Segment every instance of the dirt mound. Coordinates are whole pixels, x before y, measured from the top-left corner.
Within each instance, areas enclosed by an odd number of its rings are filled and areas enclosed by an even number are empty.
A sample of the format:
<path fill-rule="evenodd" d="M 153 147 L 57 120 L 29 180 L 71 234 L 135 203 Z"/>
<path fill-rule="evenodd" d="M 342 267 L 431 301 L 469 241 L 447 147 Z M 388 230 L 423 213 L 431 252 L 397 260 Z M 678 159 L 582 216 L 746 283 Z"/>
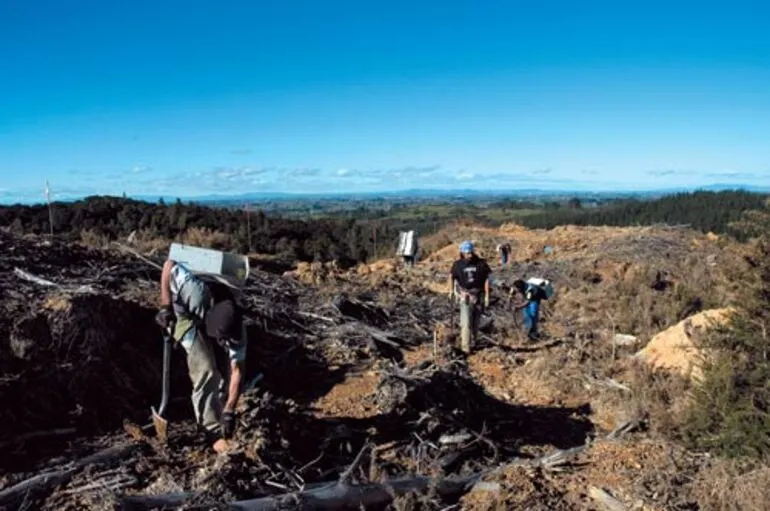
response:
<path fill-rule="evenodd" d="M 337 266 L 334 262 L 328 263 L 312 262 L 314 263 L 298 262 L 295 270 L 284 272 L 283 275 L 289 277 L 293 277 L 303 283 L 313 285 L 319 285 L 325 283 L 330 280 L 334 280 L 339 273 Z"/>
<path fill-rule="evenodd" d="M 151 403 L 156 397 L 160 388 L 161 335 L 153 325 L 153 311 L 132 303 L 101 294 L 86 294 L 72 297 L 65 303 L 61 296 L 52 308 L 31 304 L 32 312 L 16 321 L 10 331 L 9 348 L 14 358 L 9 361 L 0 381 L 0 402 L 5 420 L 0 423 L 0 443 L 31 432 L 73 427 L 78 434 L 102 432 L 119 427 L 124 419 L 145 420 Z M 2 465 L 13 460 L 4 455 Z"/>
<path fill-rule="evenodd" d="M 732 309 L 724 308 L 704 311 L 694 315 L 655 336 L 643 349 L 638 352 L 638 356 L 648 362 L 652 367 L 670 370 L 687 377 L 696 377 L 700 375 L 698 360 L 700 353 L 696 345 L 698 337 L 704 334 L 711 326 L 721 324 L 728 320 Z"/>

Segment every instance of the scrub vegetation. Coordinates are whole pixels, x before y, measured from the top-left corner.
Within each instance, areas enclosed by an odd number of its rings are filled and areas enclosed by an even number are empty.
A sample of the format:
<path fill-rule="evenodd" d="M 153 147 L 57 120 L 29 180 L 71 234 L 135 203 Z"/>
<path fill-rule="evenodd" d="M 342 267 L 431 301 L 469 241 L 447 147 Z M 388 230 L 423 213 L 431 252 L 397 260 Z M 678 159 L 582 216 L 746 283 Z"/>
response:
<path fill-rule="evenodd" d="M 513 222 L 531 228 L 552 228 L 560 225 L 611 226 L 629 226 L 662 224 L 687 225 L 698 231 L 742 236 L 743 232 L 732 227 L 744 212 L 762 207 L 764 196 L 741 191 L 678 193 L 653 200 L 629 199 L 605 200 L 584 206 L 579 198 L 566 199 L 559 202 L 506 199 L 475 205 L 471 202 L 444 202 L 395 205 L 386 210 L 379 206 L 369 208 L 363 205 L 351 211 L 320 210 L 311 218 L 287 218 L 257 210 L 248 214 L 242 209 L 209 206 L 179 201 L 169 204 L 163 202 L 151 203 L 116 197 L 92 197 L 69 203 L 53 203 L 54 232 L 63 239 L 78 240 L 86 233 L 88 240 L 103 242 L 123 238 L 136 230 L 143 240 L 190 237 L 218 248 L 280 256 L 294 262 L 335 261 L 346 266 L 393 254 L 399 230 L 415 229 L 422 238 L 458 221 L 490 226 Z M 0 225 L 8 226 L 15 233 L 47 234 L 50 230 L 48 209 L 45 205 L 27 206 L 0 206 Z"/>

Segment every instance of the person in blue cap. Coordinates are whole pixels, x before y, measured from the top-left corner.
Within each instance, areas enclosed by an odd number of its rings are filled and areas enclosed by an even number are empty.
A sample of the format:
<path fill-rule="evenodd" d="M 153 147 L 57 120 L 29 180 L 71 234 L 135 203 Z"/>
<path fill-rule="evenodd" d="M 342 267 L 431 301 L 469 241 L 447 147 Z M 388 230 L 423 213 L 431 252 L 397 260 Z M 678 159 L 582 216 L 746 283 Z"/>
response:
<path fill-rule="evenodd" d="M 461 348 L 465 353 L 470 353 L 475 342 L 479 320 L 482 310 L 482 305 L 488 308 L 491 269 L 485 260 L 476 254 L 472 242 L 464 241 L 460 246 L 459 259 L 454 262 L 451 270 L 450 281 L 450 299 L 459 298 L 460 306 Z"/>

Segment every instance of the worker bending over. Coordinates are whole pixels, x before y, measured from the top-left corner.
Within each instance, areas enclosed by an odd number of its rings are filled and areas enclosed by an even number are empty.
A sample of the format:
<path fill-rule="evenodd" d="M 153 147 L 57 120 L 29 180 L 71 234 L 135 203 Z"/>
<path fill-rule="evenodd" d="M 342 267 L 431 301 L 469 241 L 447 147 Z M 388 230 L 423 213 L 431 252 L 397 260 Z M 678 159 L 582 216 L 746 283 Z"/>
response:
<path fill-rule="evenodd" d="M 518 291 L 521 296 L 518 302 L 513 305 L 514 311 L 523 310 L 523 322 L 527 335 L 530 340 L 538 340 L 540 336 L 538 328 L 539 318 L 540 304 L 543 299 L 547 299 L 546 291 L 541 287 L 517 278 L 510 291 L 511 296 Z"/>
<path fill-rule="evenodd" d="M 189 375 L 192 385 L 192 402 L 197 422 L 207 432 L 216 452 L 226 452 L 229 447 L 227 440 L 233 435 L 236 421 L 235 410 L 241 389 L 241 383 L 244 377 L 247 341 L 241 313 L 231 292 L 222 292 L 224 284 L 208 284 L 184 266 L 168 259 L 163 266 L 160 284 L 160 309 L 156 316 L 156 321 L 162 328 L 170 330 L 175 341 L 181 343 L 186 352 Z M 222 376 L 217 367 L 214 352 L 215 344 L 226 350 L 229 361 L 229 380 L 226 400 L 223 404 L 219 393 L 224 384 Z"/>

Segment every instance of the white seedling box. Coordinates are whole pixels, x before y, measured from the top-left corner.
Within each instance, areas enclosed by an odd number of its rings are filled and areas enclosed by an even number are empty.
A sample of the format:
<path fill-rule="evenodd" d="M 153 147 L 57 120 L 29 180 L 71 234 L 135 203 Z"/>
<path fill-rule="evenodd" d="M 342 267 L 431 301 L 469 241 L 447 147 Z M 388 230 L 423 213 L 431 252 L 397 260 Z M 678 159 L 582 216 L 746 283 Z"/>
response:
<path fill-rule="evenodd" d="M 407 232 L 401 232 L 399 236 L 399 244 L 396 253 L 397 256 L 411 256 L 415 255 L 416 251 L 416 247 L 415 232 L 411 230 Z"/>
<path fill-rule="evenodd" d="M 171 243 L 168 257 L 178 263 L 182 264 L 195 274 L 204 275 L 219 275 L 239 285 L 243 285 L 247 280 L 249 273 L 249 261 L 247 256 L 238 254 L 228 253 L 216 250 L 177 243 Z"/>

